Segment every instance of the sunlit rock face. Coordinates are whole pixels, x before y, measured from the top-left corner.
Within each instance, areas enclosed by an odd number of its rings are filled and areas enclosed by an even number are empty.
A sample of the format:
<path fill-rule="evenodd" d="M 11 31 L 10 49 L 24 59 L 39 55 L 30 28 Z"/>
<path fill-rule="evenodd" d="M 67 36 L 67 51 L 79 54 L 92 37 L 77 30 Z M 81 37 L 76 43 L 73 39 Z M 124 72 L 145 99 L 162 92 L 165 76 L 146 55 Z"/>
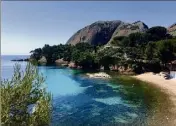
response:
<path fill-rule="evenodd" d="M 113 21 L 98 21 L 79 30 L 67 41 L 67 45 L 68 44 L 74 45 L 81 42 L 89 43 L 93 45 L 104 44 L 106 44 L 110 39 L 112 35 L 116 29 L 122 22 L 123 21 L 117 20 Z"/>
<path fill-rule="evenodd" d="M 132 33 L 141 32 L 146 32 L 148 30 L 148 26 L 144 23 L 140 21 L 137 21 L 131 24 L 129 23 L 120 23 L 122 24 L 118 27 L 117 28 L 113 34 L 112 37 L 113 38 L 117 36 L 127 36 Z"/>
<path fill-rule="evenodd" d="M 67 41 L 67 44 L 75 45 L 75 44 L 83 42 L 85 43 L 89 43 L 93 45 L 100 45 L 98 44 L 104 45 L 106 44 L 112 39 L 116 36 L 127 36 L 132 33 L 139 32 L 145 32 L 148 28 L 148 26 L 144 23 L 140 21 L 137 21 L 133 23 L 128 23 L 118 20 L 114 20 L 116 21 L 98 21 L 79 30 Z"/>
<path fill-rule="evenodd" d="M 168 29 L 168 33 L 174 36 L 176 36 L 176 23 L 175 23 L 169 27 L 168 27 L 167 31 Z"/>

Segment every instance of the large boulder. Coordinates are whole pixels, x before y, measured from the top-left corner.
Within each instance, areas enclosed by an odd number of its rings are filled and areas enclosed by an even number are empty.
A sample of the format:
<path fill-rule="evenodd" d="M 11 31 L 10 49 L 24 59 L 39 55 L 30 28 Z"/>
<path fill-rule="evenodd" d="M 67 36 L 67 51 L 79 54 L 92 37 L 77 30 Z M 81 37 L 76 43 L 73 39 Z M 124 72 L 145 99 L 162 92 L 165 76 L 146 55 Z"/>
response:
<path fill-rule="evenodd" d="M 105 44 L 109 41 L 112 35 L 116 29 L 122 22 L 123 21 L 116 20 L 114 21 L 98 21 L 81 29 L 74 34 L 67 42 L 67 44 L 75 45 L 76 44 L 82 42 L 84 42 L 92 44 L 92 45 Z"/>

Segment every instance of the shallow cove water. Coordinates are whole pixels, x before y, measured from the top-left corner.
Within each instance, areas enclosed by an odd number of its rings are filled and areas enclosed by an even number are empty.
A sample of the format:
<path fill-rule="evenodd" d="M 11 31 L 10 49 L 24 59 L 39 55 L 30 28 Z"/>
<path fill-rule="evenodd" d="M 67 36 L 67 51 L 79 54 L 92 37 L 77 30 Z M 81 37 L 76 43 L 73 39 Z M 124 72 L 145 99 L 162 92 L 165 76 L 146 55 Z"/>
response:
<path fill-rule="evenodd" d="M 159 90 L 144 84 L 136 80 L 128 80 L 120 79 L 115 77 L 109 80 L 103 79 L 92 79 L 85 76 L 84 71 L 58 67 L 59 66 L 40 66 L 38 67 L 40 74 L 41 72 L 46 79 L 47 90 L 53 94 L 53 111 L 51 125 L 67 126 L 90 125 L 119 125 L 123 124 L 130 125 L 148 125 L 148 120 L 157 110 L 166 112 L 165 115 L 169 114 L 165 107 L 158 107 L 158 103 L 165 104 L 160 102 L 167 102 L 167 98 Z M 9 60 L 14 58 L 13 56 L 9 57 L 5 56 L 4 59 L 2 56 L 2 78 L 10 78 L 13 72 L 13 66 L 15 63 Z M 26 64 L 25 62 L 20 62 L 22 69 L 24 69 Z M 164 116 L 163 119 L 158 122 L 166 121 Z"/>

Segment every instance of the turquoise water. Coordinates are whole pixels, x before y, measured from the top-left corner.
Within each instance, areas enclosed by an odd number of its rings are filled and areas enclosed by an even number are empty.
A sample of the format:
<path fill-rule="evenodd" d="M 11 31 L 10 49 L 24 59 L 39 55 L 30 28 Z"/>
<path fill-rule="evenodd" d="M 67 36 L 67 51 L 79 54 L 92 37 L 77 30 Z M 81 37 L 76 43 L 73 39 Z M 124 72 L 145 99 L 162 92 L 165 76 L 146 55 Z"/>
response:
<path fill-rule="evenodd" d="M 53 115 L 51 124 L 55 126 L 55 125 L 64 126 L 92 125 L 116 125 L 125 124 L 130 125 L 134 124 L 141 125 L 146 125 L 146 119 L 147 107 L 143 100 L 143 97 L 140 97 L 134 100 L 129 98 L 126 98 L 128 90 L 123 90 L 126 89 L 124 85 L 119 82 L 112 83 L 110 80 L 96 79 L 91 79 L 82 74 L 83 71 L 79 70 L 74 70 L 66 68 L 61 68 L 57 66 L 39 66 L 38 68 L 40 72 L 46 77 L 46 82 L 47 90 L 53 94 Z M 11 78 L 13 71 L 13 66 L 15 63 L 10 61 L 10 59 L 14 59 L 14 56 L 2 56 L 2 78 Z M 137 95 L 132 84 L 128 85 L 128 89 L 132 89 L 130 93 Z M 24 69 L 26 64 L 25 62 L 20 62 L 22 69 Z M 27 56 L 18 56 L 22 58 Z"/>

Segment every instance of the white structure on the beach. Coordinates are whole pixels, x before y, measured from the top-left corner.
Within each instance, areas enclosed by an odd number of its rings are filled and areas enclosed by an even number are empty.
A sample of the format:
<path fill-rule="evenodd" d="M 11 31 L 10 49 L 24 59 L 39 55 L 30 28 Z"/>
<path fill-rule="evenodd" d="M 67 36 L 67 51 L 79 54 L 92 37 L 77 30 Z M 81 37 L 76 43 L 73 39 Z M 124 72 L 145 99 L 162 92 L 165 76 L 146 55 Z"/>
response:
<path fill-rule="evenodd" d="M 171 71 L 170 74 L 171 78 L 176 79 L 176 71 Z"/>

